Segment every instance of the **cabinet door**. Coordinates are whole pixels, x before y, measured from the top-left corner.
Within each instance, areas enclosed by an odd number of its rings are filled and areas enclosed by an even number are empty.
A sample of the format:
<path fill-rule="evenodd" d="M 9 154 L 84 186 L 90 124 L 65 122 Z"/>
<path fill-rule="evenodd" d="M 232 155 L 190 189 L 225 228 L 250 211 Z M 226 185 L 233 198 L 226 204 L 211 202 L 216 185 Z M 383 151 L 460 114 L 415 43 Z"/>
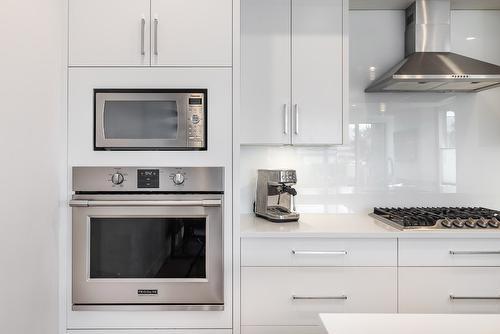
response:
<path fill-rule="evenodd" d="M 404 313 L 500 313 L 500 268 L 496 267 L 399 267 L 399 312 Z"/>
<path fill-rule="evenodd" d="M 295 144 L 342 144 L 343 101 L 343 0 L 292 0 L 292 74 L 293 130 L 294 135 L 291 141 Z"/>
<path fill-rule="evenodd" d="M 291 29 L 291 6 L 289 0 L 242 0 L 241 47 L 242 54 L 241 59 L 241 123 L 240 143 L 245 144 L 289 144 L 291 139 L 290 124 L 291 119 L 290 108 L 291 67 L 290 51 L 291 41 L 290 37 Z"/>
<path fill-rule="evenodd" d="M 241 267 L 241 325 L 246 326 L 316 326 L 320 325 L 319 313 L 397 313 L 397 269 L 388 267 L 353 267 L 349 268 L 343 267 L 334 268 L 324 267 Z"/>
<path fill-rule="evenodd" d="M 152 46 L 152 64 L 159 66 L 231 66 L 232 62 L 232 0 L 151 0 L 152 26 L 151 42 Z"/>
<path fill-rule="evenodd" d="M 69 0 L 69 66 L 149 66 L 150 62 L 150 14 L 149 0 Z"/>
<path fill-rule="evenodd" d="M 327 332 L 323 326 L 241 326 L 241 334 L 327 334 Z"/>

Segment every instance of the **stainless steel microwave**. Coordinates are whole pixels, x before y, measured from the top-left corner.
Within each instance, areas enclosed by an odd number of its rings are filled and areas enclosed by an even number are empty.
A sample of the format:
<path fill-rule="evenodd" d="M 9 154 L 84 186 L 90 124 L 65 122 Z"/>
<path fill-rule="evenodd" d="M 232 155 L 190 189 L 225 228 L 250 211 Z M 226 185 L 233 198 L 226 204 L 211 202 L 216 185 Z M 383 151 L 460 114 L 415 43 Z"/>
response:
<path fill-rule="evenodd" d="M 207 89 L 94 89 L 94 150 L 207 150 Z"/>

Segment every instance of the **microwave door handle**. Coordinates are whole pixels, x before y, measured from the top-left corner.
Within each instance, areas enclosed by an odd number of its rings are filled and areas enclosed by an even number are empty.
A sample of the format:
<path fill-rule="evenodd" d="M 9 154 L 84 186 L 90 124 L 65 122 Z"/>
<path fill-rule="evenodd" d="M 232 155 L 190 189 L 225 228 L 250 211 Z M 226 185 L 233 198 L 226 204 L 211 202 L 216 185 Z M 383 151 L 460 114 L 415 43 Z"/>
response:
<path fill-rule="evenodd" d="M 147 200 L 114 200 L 71 200 L 68 204 L 72 207 L 121 207 L 128 206 L 147 207 L 176 206 L 176 207 L 183 206 L 192 206 L 213 207 L 217 207 L 222 205 L 222 200 L 186 200 L 182 201 L 168 200 L 163 201 Z"/>

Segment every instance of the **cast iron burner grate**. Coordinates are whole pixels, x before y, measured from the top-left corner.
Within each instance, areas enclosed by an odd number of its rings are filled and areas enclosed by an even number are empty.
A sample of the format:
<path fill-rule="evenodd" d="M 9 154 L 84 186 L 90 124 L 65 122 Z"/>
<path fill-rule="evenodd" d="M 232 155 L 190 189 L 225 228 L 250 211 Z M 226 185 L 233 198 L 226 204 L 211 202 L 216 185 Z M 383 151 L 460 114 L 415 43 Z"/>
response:
<path fill-rule="evenodd" d="M 479 207 L 412 207 L 408 208 L 374 208 L 372 216 L 397 227 L 405 229 L 418 228 L 498 228 L 500 224 L 500 211 Z"/>

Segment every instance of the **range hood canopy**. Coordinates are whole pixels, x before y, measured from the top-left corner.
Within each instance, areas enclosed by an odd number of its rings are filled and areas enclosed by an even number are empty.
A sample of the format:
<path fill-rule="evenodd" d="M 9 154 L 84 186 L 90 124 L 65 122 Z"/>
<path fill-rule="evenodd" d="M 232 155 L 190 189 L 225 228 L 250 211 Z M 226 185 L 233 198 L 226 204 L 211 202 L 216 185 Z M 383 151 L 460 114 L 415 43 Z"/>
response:
<path fill-rule="evenodd" d="M 450 0 L 417 0 L 406 9 L 405 56 L 406 58 L 369 86 L 364 92 L 476 92 L 500 86 L 500 66 L 450 52 L 451 47 L 450 36 Z"/>

